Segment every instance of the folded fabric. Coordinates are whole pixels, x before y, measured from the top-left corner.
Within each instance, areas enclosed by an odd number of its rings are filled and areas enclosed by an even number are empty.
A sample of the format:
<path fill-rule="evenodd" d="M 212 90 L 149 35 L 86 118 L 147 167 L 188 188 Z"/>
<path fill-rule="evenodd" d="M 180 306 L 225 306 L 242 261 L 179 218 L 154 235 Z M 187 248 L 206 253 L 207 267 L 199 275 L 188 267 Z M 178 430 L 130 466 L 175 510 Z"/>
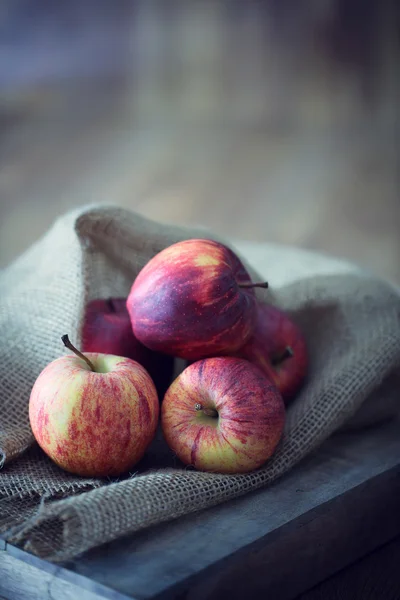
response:
<path fill-rule="evenodd" d="M 160 433 L 149 450 L 147 458 L 135 476 L 114 482 L 78 477 L 64 472 L 48 459 L 35 443 L 29 426 L 28 406 L 31 387 L 41 370 L 64 351 L 59 337 L 67 331 L 79 346 L 84 306 L 92 298 L 127 295 L 137 272 L 161 249 L 179 240 L 196 237 L 219 238 L 203 229 L 188 229 L 155 223 L 123 209 L 101 206 L 85 207 L 62 216 L 45 236 L 0 274 L 0 520 L 0 529 L 11 540 L 37 554 L 53 560 L 64 560 L 95 546 L 151 525 L 220 503 L 270 483 L 286 472 L 339 428 L 376 423 L 398 412 L 400 369 L 400 296 L 396 288 L 348 264 L 294 249 L 268 244 L 228 244 L 238 251 L 254 277 L 268 279 L 271 289 L 258 297 L 285 309 L 303 330 L 309 350 L 310 370 L 306 383 L 288 410 L 284 435 L 274 455 L 260 470 L 244 475 L 223 475 L 185 470 L 176 467 Z"/>

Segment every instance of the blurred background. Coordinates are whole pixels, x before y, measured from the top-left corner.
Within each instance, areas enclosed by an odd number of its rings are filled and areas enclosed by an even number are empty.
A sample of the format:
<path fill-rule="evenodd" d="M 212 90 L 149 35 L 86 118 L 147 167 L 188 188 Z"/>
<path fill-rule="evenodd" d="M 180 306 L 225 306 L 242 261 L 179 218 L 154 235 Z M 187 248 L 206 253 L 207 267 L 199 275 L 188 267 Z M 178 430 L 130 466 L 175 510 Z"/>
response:
<path fill-rule="evenodd" d="M 395 0 L 135 0 L 95 0 L 56 2 L 49 0 L 2 0 L 0 4 L 0 267 L 5 266 L 49 227 L 57 216 L 72 207 L 91 202 L 114 203 L 161 221 L 205 225 L 230 238 L 290 244 L 351 259 L 384 277 L 400 282 L 399 118 L 399 9 Z"/>

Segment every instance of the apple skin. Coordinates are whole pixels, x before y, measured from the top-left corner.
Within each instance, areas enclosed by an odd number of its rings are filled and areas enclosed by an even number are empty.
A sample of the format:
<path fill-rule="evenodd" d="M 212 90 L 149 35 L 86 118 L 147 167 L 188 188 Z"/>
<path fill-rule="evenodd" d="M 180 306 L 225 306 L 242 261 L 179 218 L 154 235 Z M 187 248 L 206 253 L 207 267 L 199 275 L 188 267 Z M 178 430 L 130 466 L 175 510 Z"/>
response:
<path fill-rule="evenodd" d="M 230 353 L 241 347 L 253 333 L 256 301 L 254 290 L 240 285 L 252 285 L 250 277 L 240 260 L 230 249 L 219 243 L 204 239 L 190 239 L 167 247 L 148 262 L 138 275 L 131 289 L 127 303 L 135 336 L 148 348 L 190 360 Z"/>
<path fill-rule="evenodd" d="M 153 352 L 140 343 L 133 333 L 129 314 L 126 307 L 126 298 L 122 297 L 104 299 L 96 299 L 89 302 L 86 307 L 82 332 L 82 352 L 89 352 L 111 354 L 126 357 L 139 362 L 149 373 L 154 382 L 161 399 L 172 380 L 174 366 L 172 357 Z"/>
<path fill-rule="evenodd" d="M 126 298 L 118 297 L 119 298 L 100 299 L 96 299 L 89 302 L 86 307 L 82 337 L 82 352 L 89 352 L 111 354 L 118 356 L 123 356 L 137 361 L 147 369 L 153 354 L 136 339 L 133 333 L 128 312 L 126 308 Z"/>
<path fill-rule="evenodd" d="M 243 473 L 251 471 L 263 465 L 273 453 L 283 433 L 285 417 L 285 409 L 281 395 L 275 386 L 256 366 L 245 360 L 231 357 L 216 357 L 201 360 L 191 364 L 175 380 L 167 391 L 161 406 L 161 423 L 166 442 L 184 464 L 193 466 L 199 470 L 223 473 Z M 197 403 L 207 410 L 214 409 L 219 413 L 217 418 L 204 414 L 203 410 L 196 410 Z"/>
<path fill-rule="evenodd" d="M 248 360 L 259 367 L 275 384 L 281 393 L 286 404 L 294 397 L 299 390 L 306 376 L 308 368 L 308 354 L 305 339 L 300 329 L 289 317 L 286 313 L 276 307 L 258 302 L 257 307 L 257 318 L 253 337 L 234 355 Z M 278 363 L 274 364 L 277 358 L 283 356 L 286 348 L 291 348 L 292 355 Z"/>
<path fill-rule="evenodd" d="M 156 389 L 148 373 L 139 363 L 127 358 L 110 355 L 86 353 L 98 372 L 93 372 L 83 360 L 74 355 L 65 355 L 48 364 L 40 374 L 31 391 L 29 406 L 30 423 L 35 439 L 47 455 L 59 466 L 65 470 L 80 475 L 94 477 L 116 476 L 129 470 L 141 459 L 155 434 L 159 416 L 159 404 Z"/>

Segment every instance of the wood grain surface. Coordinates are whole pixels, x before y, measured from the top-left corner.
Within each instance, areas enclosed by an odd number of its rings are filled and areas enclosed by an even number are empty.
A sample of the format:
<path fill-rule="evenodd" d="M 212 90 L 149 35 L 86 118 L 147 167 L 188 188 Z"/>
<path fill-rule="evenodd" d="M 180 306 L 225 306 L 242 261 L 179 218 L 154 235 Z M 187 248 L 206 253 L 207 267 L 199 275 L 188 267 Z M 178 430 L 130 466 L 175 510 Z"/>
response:
<path fill-rule="evenodd" d="M 0 589 L 5 590 L 7 600 L 75 600 L 79 599 L 86 600 L 97 600 L 108 596 L 100 596 L 95 592 L 59 578 L 31 565 L 24 563 L 4 552 L 0 551 L 0 559 L 2 562 L 2 581 L 0 584 Z M 118 595 L 109 594 L 108 598 L 118 600 Z"/>
<path fill-rule="evenodd" d="M 241 239 L 277 241 L 323 251 L 353 260 L 381 275 L 400 282 L 400 204 L 398 197 L 399 120 L 397 114 L 399 73 L 393 2 L 324 2 L 267 0 L 263 3 L 223 2 L 144 1 L 111 3 L 101 1 L 49 6 L 44 0 L 37 0 L 33 9 L 27 0 L 5 0 L 2 15 L 3 37 L 0 45 L 6 60 L 0 64 L 0 263 L 3 267 L 43 233 L 59 214 L 78 204 L 101 202 L 125 206 L 152 218 L 184 224 L 202 224 L 226 235 Z"/>
<path fill-rule="evenodd" d="M 296 600 L 398 600 L 400 596 L 400 537 L 379 549 L 347 568 L 343 570 L 311 590 L 299 596 Z"/>

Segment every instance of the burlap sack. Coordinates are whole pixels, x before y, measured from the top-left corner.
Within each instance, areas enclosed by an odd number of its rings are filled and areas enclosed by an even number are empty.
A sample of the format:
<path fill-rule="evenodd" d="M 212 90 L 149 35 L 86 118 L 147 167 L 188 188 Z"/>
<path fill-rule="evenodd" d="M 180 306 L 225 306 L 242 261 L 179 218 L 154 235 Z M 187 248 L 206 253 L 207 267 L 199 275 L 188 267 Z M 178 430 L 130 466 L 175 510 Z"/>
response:
<path fill-rule="evenodd" d="M 62 216 L 45 236 L 0 275 L 0 465 L 0 528 L 8 538 L 35 553 L 53 560 L 63 560 L 116 537 L 216 504 L 268 484 L 286 472 L 342 425 L 373 423 L 397 411 L 399 385 L 392 386 L 400 371 L 400 297 L 394 288 L 352 268 L 321 259 L 313 266 L 313 257 L 275 246 L 263 245 L 256 255 L 250 250 L 245 254 L 273 284 L 273 292 L 262 292 L 260 297 L 289 311 L 305 332 L 309 348 L 311 367 L 306 385 L 289 409 L 283 438 L 273 458 L 260 470 L 246 475 L 226 476 L 181 469 L 164 443 L 160 433 L 142 462 L 130 476 L 118 481 L 79 478 L 61 471 L 34 444 L 28 421 L 28 402 L 31 387 L 42 368 L 65 351 L 59 337 L 67 331 L 79 347 L 83 310 L 86 302 L 94 297 L 127 294 L 138 271 L 153 255 L 172 242 L 191 237 L 213 237 L 201 230 L 186 230 L 154 223 L 119 208 L 90 207 Z"/>

